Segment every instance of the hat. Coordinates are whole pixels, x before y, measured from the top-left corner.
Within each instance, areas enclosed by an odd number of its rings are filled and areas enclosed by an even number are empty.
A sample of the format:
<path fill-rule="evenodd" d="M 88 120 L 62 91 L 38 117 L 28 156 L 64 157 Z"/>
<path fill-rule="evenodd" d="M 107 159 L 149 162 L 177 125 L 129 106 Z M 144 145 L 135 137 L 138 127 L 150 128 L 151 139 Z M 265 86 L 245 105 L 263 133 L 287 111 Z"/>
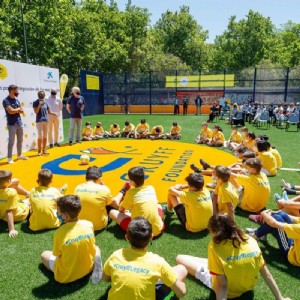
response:
<path fill-rule="evenodd" d="M 102 125 L 102 123 L 101 122 L 97 122 L 97 125 Z"/>

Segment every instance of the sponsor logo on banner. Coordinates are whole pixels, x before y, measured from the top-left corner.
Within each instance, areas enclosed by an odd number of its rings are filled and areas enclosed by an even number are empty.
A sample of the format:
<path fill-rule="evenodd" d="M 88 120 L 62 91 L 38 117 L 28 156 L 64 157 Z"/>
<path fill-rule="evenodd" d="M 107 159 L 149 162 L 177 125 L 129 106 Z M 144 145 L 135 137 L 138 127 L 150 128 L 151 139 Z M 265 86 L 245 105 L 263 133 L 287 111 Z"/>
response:
<path fill-rule="evenodd" d="M 51 83 L 58 83 L 58 78 L 56 78 L 56 75 L 55 77 L 54 72 L 49 70 L 49 72 L 48 70 L 45 74 L 45 77 L 43 79 L 44 82 Z"/>
<path fill-rule="evenodd" d="M 7 78 L 8 74 L 7 68 L 2 64 L 0 64 L 0 79 L 3 80 Z"/>

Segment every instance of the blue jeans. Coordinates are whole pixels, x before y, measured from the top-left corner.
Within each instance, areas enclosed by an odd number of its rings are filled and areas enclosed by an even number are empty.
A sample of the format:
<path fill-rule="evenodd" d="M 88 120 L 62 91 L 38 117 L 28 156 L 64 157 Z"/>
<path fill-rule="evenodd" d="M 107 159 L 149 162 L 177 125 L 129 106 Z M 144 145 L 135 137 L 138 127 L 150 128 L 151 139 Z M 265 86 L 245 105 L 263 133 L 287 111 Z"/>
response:
<path fill-rule="evenodd" d="M 271 233 L 273 234 L 277 241 L 281 252 L 284 257 L 287 258 L 290 247 L 293 246 L 294 242 L 293 239 L 289 239 L 283 229 L 279 229 L 271 227 L 271 226 L 266 223 L 264 223 L 253 233 L 259 238 L 268 234 Z M 292 220 L 290 218 L 286 213 L 282 212 L 278 212 L 271 215 L 277 221 L 283 223 L 293 224 Z"/>
<path fill-rule="evenodd" d="M 12 152 L 15 141 L 15 137 L 17 136 L 17 154 L 19 157 L 22 153 L 23 134 L 23 129 L 22 125 L 8 125 L 9 140 L 8 141 L 8 158 L 11 159 L 12 157 Z"/>
<path fill-rule="evenodd" d="M 81 138 L 81 132 L 82 118 L 70 118 L 70 122 L 69 137 L 69 141 L 72 142 L 73 140 L 75 125 L 76 123 L 77 128 L 76 135 L 76 139 L 78 142 Z"/>

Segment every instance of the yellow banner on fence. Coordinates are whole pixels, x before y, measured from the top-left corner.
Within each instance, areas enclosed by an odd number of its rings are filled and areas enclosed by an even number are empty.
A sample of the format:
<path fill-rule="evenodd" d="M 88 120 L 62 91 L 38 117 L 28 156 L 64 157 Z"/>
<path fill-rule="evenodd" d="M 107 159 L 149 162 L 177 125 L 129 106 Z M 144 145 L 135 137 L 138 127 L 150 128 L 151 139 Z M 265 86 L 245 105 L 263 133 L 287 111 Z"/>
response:
<path fill-rule="evenodd" d="M 87 73 L 86 78 L 86 89 L 89 90 L 100 90 L 100 77 L 98 76 L 92 75 L 88 75 Z"/>
<path fill-rule="evenodd" d="M 175 88 L 173 87 L 182 88 L 195 88 L 218 87 L 233 87 L 234 85 L 234 74 L 222 74 L 218 75 L 203 75 L 181 76 L 166 76 L 166 87 L 169 88 Z"/>

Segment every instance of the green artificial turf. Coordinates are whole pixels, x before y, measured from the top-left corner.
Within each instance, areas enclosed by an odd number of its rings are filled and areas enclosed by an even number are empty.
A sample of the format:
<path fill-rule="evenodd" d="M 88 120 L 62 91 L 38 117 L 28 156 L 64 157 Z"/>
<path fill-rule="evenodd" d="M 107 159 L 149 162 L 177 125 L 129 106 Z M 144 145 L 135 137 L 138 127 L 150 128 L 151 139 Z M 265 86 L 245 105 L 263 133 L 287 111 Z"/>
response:
<path fill-rule="evenodd" d="M 1 250 L 0 261 L 0 299 L 105 299 L 105 294 L 110 285 L 106 283 L 101 283 L 95 286 L 89 283 L 88 277 L 71 284 L 63 285 L 56 283 L 53 279 L 53 274 L 41 266 L 40 255 L 43 250 L 52 249 L 52 240 L 54 231 L 47 231 L 39 233 L 30 233 L 26 222 L 17 224 L 16 228 L 19 232 L 19 236 L 13 239 L 8 238 L 7 224 L 0 221 L 0 246 Z M 207 257 L 207 245 L 210 239 L 208 232 L 194 233 L 189 233 L 184 230 L 174 216 L 166 219 L 166 229 L 162 236 L 150 244 L 149 250 L 163 256 L 171 265 L 175 264 L 176 255 L 181 253 L 203 257 Z M 96 121 L 101 121 L 104 128 L 108 129 L 109 125 L 116 122 L 123 126 L 126 119 L 135 124 L 142 118 L 146 118 L 151 127 L 160 124 L 168 131 L 173 121 L 177 121 L 182 127 L 182 142 L 194 143 L 195 138 L 199 132 L 201 122 L 208 118 L 204 116 L 142 115 L 133 115 L 104 115 L 85 117 L 84 121 L 89 120 L 94 127 Z M 283 294 L 293 299 L 299 299 L 300 289 L 299 285 L 300 269 L 290 265 L 281 257 L 275 239 L 270 236 L 267 243 L 260 243 L 265 259 L 270 270 L 277 282 Z M 247 124 L 250 131 L 254 131 L 257 135 L 262 134 L 268 134 L 272 145 L 276 147 L 282 155 L 284 167 L 297 168 L 297 163 L 300 159 L 298 154 L 300 133 L 294 132 L 288 132 L 272 127 L 268 130 L 259 130 L 252 125 Z M 124 232 L 112 222 L 107 229 L 96 234 L 97 245 L 101 248 L 104 262 L 114 250 L 128 246 L 124 238 Z M 187 290 L 186 299 L 214 299 L 213 293 L 190 277 L 186 280 Z M 272 196 L 276 192 L 281 192 L 280 179 L 284 178 L 288 181 L 299 183 L 300 179 L 298 172 L 279 171 L 277 176 L 270 179 Z M 254 292 L 246 295 L 242 299 L 273 299 L 271 293 L 260 276 L 260 278 Z M 243 228 L 256 226 L 247 220 L 248 214 L 237 209 L 236 216 L 236 221 Z M 217 123 L 222 126 L 226 139 L 230 132 L 230 126 L 224 124 L 224 120 Z M 69 120 L 64 120 L 65 142 L 68 137 Z M 273 198 L 268 207 L 275 208 Z"/>

